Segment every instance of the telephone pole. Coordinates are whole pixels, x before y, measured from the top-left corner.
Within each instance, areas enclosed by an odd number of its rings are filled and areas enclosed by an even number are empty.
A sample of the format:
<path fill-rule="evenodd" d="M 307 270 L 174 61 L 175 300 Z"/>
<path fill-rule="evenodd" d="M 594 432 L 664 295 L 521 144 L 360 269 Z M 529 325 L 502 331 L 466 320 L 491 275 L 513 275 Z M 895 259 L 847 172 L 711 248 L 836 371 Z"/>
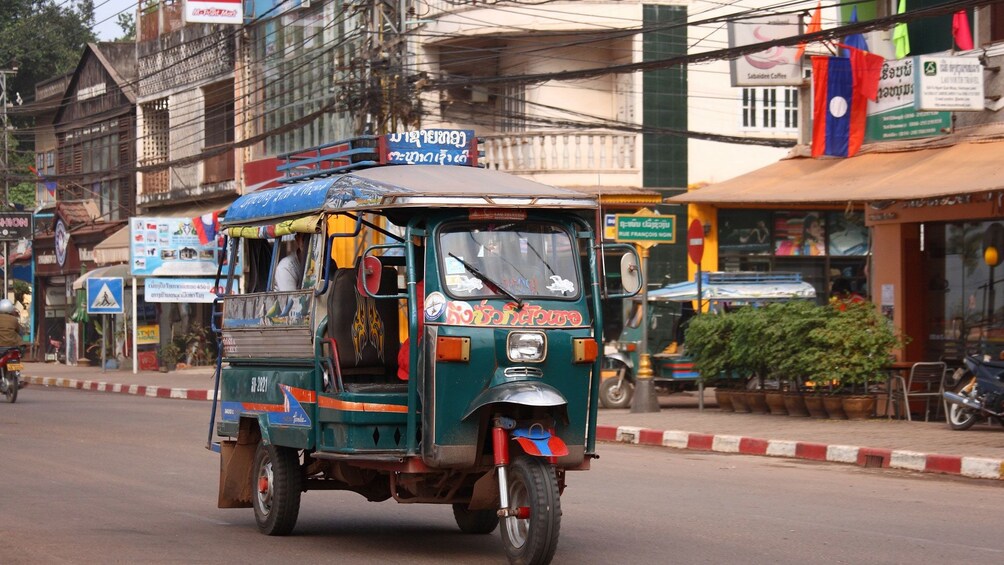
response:
<path fill-rule="evenodd" d="M 18 67 L 13 65 L 11 69 L 0 69 L 0 102 L 2 102 L 3 147 L 4 198 L 3 203 L 6 208 L 11 208 L 9 196 L 9 181 L 10 175 L 9 166 L 9 149 L 8 145 L 9 129 L 8 111 L 7 78 L 8 74 L 12 76 L 17 75 Z"/>

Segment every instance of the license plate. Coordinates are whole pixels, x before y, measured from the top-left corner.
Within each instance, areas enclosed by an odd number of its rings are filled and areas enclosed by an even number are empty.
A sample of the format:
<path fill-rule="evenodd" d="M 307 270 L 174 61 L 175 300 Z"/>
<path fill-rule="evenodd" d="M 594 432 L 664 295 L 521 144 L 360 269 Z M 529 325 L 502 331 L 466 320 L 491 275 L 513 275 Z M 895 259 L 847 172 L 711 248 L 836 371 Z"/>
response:
<path fill-rule="evenodd" d="M 19 371 L 23 370 L 23 364 L 18 362 L 8 362 L 7 365 L 7 370 L 12 371 Z"/>

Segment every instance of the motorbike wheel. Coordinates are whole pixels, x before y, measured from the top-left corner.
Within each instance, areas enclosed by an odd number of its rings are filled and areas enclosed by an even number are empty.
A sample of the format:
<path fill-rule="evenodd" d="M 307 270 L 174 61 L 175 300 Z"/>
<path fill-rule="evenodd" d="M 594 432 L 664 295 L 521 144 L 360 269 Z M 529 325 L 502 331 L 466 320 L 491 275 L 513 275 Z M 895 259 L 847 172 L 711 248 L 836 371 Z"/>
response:
<path fill-rule="evenodd" d="M 484 535 L 492 533 L 497 527 L 499 523 L 499 519 L 496 510 L 492 509 L 472 510 L 468 508 L 467 504 L 452 504 L 454 517 L 459 528 L 463 533 Z"/>
<path fill-rule="evenodd" d="M 947 420 L 952 430 L 962 431 L 967 430 L 977 423 L 981 418 L 978 411 L 955 404 L 950 403 L 948 409 Z M 956 394 L 969 398 L 976 399 L 976 391 L 975 382 L 973 378 L 964 379 L 960 380 L 963 384 L 956 390 Z"/>
<path fill-rule="evenodd" d="M 521 455 L 508 467 L 508 496 L 510 509 L 527 508 L 530 515 L 524 519 L 514 516 L 509 516 L 501 519 L 501 536 L 508 559 L 512 565 L 533 565 L 550 563 L 557 547 L 561 518 L 560 498 L 554 468 L 543 460 Z"/>
<path fill-rule="evenodd" d="M 634 391 L 634 384 L 626 379 L 622 379 L 615 377 L 605 379 L 601 382 L 599 394 L 602 407 L 616 409 L 631 407 L 630 406 Z"/>
<path fill-rule="evenodd" d="M 3 377 L 5 388 L 4 392 L 7 403 L 15 403 L 17 398 L 19 386 L 17 378 L 4 373 Z"/>
<path fill-rule="evenodd" d="M 277 536 L 288 535 L 294 527 L 298 516 L 303 480 L 299 465 L 299 458 L 296 450 L 272 445 L 259 444 L 255 457 L 252 478 L 252 503 L 258 528 L 264 534 Z"/>

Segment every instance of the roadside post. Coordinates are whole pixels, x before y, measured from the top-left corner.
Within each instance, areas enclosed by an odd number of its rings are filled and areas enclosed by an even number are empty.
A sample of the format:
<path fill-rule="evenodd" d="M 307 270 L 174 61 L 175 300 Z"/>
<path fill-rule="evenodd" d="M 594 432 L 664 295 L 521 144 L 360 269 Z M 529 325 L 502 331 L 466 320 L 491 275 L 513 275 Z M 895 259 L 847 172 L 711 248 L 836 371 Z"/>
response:
<path fill-rule="evenodd" d="M 643 209 L 634 214 L 616 215 L 617 241 L 637 244 L 641 260 L 641 271 L 646 284 L 642 286 L 641 297 L 642 304 L 641 341 L 639 345 L 639 365 L 636 382 L 635 393 L 632 399 L 631 413 L 659 412 L 660 408 L 653 384 L 653 373 L 648 345 L 648 293 L 647 289 L 649 248 L 660 243 L 675 243 L 675 235 L 676 219 L 675 215 L 660 215 L 648 209 Z"/>
<path fill-rule="evenodd" d="M 93 277 L 86 280 L 87 292 L 87 314 L 102 314 L 101 364 L 102 372 L 106 372 L 107 332 L 107 315 L 124 314 L 124 304 L 123 279 L 119 277 L 109 277 L 105 278 Z"/>
<path fill-rule="evenodd" d="M 702 273 L 701 262 L 703 257 L 704 247 L 704 227 L 702 223 L 699 219 L 693 219 L 689 226 L 687 240 L 689 257 L 697 266 L 697 315 L 701 314 L 703 310 L 702 291 Z M 699 411 L 703 411 L 704 407 L 704 392 L 703 379 L 698 378 L 698 389 Z"/>

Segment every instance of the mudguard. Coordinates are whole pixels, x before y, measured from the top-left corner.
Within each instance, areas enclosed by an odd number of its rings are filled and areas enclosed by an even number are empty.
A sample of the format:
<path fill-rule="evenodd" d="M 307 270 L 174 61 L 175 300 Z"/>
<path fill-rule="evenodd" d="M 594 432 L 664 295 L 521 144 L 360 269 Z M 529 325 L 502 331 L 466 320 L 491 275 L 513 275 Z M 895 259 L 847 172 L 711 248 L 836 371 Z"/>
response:
<path fill-rule="evenodd" d="M 505 383 L 489 388 L 478 395 L 469 405 L 462 419 L 467 420 L 481 408 L 492 404 L 505 403 L 529 406 L 550 407 L 561 408 L 561 417 L 567 420 L 567 400 L 557 389 L 544 383 L 531 381 L 518 381 Z"/>

